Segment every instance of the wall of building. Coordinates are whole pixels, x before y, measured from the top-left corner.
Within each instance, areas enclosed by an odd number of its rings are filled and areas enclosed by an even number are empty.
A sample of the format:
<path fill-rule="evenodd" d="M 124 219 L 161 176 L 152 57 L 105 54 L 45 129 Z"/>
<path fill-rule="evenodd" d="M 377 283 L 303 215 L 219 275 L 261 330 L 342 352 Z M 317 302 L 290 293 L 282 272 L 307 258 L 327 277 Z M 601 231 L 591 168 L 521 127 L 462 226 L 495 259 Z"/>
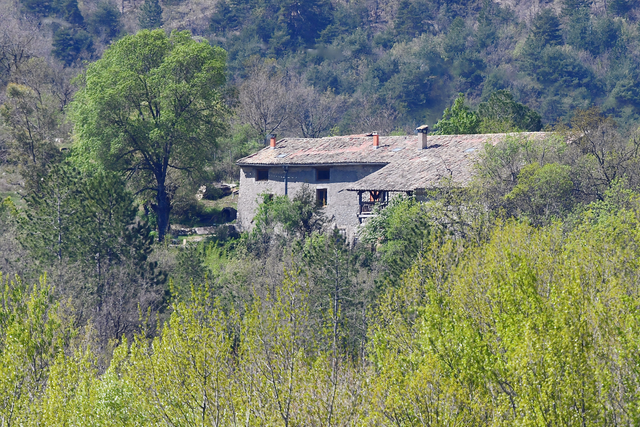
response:
<path fill-rule="evenodd" d="M 325 214 L 333 225 L 352 231 L 359 223 L 357 216 L 359 206 L 357 193 L 345 190 L 351 184 L 380 169 L 383 166 L 367 165 L 355 165 L 353 166 L 330 166 L 330 181 L 316 181 L 316 167 L 304 167 L 292 166 L 288 167 L 287 184 L 287 194 L 292 198 L 306 183 L 315 193 L 317 189 L 327 189 L 327 205 L 324 209 Z M 258 205 L 262 200 L 260 195 L 264 193 L 279 195 L 285 194 L 285 169 L 281 166 L 269 168 L 269 179 L 264 181 L 256 181 L 257 170 L 268 168 L 241 167 L 237 223 L 242 231 L 252 229 L 252 220 Z"/>

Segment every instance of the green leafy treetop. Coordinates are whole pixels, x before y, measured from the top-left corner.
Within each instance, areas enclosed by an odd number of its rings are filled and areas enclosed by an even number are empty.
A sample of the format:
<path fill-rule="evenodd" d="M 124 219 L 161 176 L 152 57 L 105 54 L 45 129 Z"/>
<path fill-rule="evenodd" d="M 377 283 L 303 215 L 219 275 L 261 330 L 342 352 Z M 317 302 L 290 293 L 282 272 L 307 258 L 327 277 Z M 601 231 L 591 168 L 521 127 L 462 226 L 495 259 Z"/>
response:
<path fill-rule="evenodd" d="M 193 39 L 188 31 L 173 32 L 168 37 L 163 30 L 144 30 L 135 35 L 126 36 L 107 49 L 101 59 L 91 64 L 80 78 L 81 87 L 72 105 L 71 114 L 74 120 L 80 166 L 90 168 L 100 167 L 127 173 L 130 178 L 130 184 L 138 194 L 146 194 L 156 199 L 152 207 L 157 216 L 159 237 L 162 241 L 168 228 L 171 208 L 171 191 L 180 185 L 180 177 L 190 177 L 203 171 L 214 150 L 218 137 L 226 127 L 227 109 L 224 102 L 221 89 L 225 82 L 225 67 L 226 53 L 223 49 Z"/>
<path fill-rule="evenodd" d="M 534 132 L 542 129 L 541 115 L 526 106 L 515 101 L 512 94 L 506 90 L 500 90 L 492 93 L 487 101 L 480 104 L 476 113 L 465 105 L 465 94 L 459 93 L 451 108 L 446 108 L 441 119 L 435 124 L 436 134 L 447 135 L 484 133 L 497 133 L 527 131 Z"/>
<path fill-rule="evenodd" d="M 441 119 L 435 125 L 437 134 L 447 135 L 466 134 L 473 134 L 478 133 L 480 122 L 478 115 L 465 105 L 465 97 L 463 93 L 459 93 L 452 107 L 446 108 Z"/>
<path fill-rule="evenodd" d="M 478 114 L 482 122 L 480 126 L 481 133 L 503 132 L 516 131 L 531 131 L 533 132 L 542 130 L 542 123 L 540 114 L 528 107 L 515 101 L 512 94 L 506 90 L 500 90 L 492 93 L 487 101 L 482 103 L 478 107 Z"/>
<path fill-rule="evenodd" d="M 143 5 L 141 8 L 139 18 L 139 24 L 142 29 L 155 29 L 160 27 L 163 25 L 162 14 L 162 9 L 159 0 L 145 0 Z"/>

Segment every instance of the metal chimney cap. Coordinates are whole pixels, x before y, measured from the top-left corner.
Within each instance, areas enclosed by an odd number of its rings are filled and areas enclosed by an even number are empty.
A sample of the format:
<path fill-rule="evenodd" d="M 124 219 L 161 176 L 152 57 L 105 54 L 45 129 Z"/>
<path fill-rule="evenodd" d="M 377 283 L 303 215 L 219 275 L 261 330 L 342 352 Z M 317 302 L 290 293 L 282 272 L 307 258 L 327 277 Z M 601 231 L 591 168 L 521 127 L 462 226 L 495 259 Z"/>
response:
<path fill-rule="evenodd" d="M 421 133 L 428 133 L 428 130 L 429 126 L 427 125 L 423 125 L 417 128 L 416 127 L 416 132 Z"/>

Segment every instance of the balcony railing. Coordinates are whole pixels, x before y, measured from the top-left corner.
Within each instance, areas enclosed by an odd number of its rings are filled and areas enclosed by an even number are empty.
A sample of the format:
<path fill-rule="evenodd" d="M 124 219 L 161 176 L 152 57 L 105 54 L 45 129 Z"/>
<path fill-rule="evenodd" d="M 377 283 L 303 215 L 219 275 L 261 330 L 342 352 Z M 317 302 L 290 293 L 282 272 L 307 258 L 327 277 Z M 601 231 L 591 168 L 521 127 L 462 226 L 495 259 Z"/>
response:
<path fill-rule="evenodd" d="M 360 201 L 359 217 L 364 218 L 373 216 L 377 215 L 375 213 L 376 208 L 380 209 L 386 207 L 388 203 L 387 201 Z"/>

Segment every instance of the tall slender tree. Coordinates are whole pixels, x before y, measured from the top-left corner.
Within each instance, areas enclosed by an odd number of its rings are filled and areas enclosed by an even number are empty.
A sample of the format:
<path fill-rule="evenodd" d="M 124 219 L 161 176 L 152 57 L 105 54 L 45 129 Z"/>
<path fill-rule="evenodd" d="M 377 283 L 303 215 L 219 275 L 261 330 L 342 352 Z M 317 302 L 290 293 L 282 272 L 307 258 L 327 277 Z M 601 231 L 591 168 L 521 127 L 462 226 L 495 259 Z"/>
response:
<path fill-rule="evenodd" d="M 162 14 L 162 8 L 158 0 L 146 0 L 141 8 L 139 18 L 139 24 L 142 29 L 155 29 L 160 27 L 163 25 Z"/>

